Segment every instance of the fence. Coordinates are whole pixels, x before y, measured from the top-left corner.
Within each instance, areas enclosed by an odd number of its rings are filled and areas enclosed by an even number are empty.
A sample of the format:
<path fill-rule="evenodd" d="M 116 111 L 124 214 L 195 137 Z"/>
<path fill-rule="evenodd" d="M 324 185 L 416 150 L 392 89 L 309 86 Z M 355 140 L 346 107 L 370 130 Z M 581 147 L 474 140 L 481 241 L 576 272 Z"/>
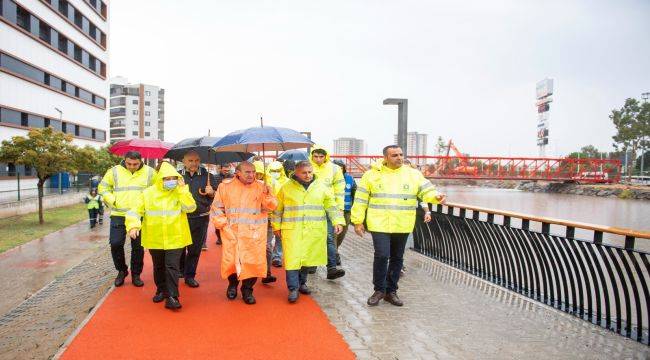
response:
<path fill-rule="evenodd" d="M 432 221 L 426 225 L 419 216 L 414 232 L 414 250 L 518 293 L 645 344 L 650 344 L 648 335 L 650 307 L 649 277 L 650 265 L 647 252 L 638 249 L 637 238 L 650 239 L 650 233 L 579 223 L 464 205 L 450 203 L 445 206 L 439 205 L 432 213 Z M 551 225 L 563 229 L 563 234 L 551 234 Z M 576 239 L 577 231 L 583 234 L 590 234 L 590 239 Z M 614 244 L 619 237 L 622 245 Z M 603 241 L 604 235 L 613 241 Z M 538 229 L 532 230 L 534 222 Z"/>
<path fill-rule="evenodd" d="M 14 179 L 3 180 L 3 188 L 8 190 L 0 190 L 0 204 L 4 204 L 18 202 L 22 200 L 32 199 L 38 197 L 38 190 L 35 180 L 32 178 L 25 179 L 20 173 L 10 173 L 6 175 Z M 74 176 L 70 175 L 71 181 L 67 183 L 57 178 L 55 182 L 56 187 L 51 187 L 46 183 L 43 190 L 45 196 L 51 196 L 60 195 L 73 192 L 88 191 L 90 184 L 89 180 L 92 174 L 81 173 Z"/>

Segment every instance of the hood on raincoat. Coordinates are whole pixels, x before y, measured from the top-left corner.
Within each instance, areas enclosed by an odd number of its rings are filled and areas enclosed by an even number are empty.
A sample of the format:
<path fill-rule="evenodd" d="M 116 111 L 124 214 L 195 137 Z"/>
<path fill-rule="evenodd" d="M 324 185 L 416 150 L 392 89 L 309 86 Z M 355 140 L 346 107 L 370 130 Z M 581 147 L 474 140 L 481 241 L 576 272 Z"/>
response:
<path fill-rule="evenodd" d="M 159 170 L 154 178 L 153 182 L 159 189 L 163 189 L 163 179 L 166 177 L 173 177 L 182 178 L 181 174 L 170 164 L 167 162 L 162 162 Z"/>
<path fill-rule="evenodd" d="M 267 176 L 270 180 L 272 178 L 270 173 L 273 169 L 275 171 L 279 170 L 280 176 L 278 180 L 288 179 L 285 172 L 284 167 L 282 163 L 278 161 L 273 161 L 268 165 L 267 170 Z"/>
<path fill-rule="evenodd" d="M 311 150 L 309 158 L 313 166 L 320 166 L 316 164 L 316 163 L 313 159 L 312 155 L 315 150 L 322 150 L 326 153 L 325 158 L 325 162 L 322 164 L 325 164 L 330 161 L 330 153 L 322 146 L 318 145 L 314 145 L 314 146 Z"/>
<path fill-rule="evenodd" d="M 254 164 L 256 174 L 263 174 L 265 173 L 264 169 L 264 165 L 263 162 L 258 160 L 258 161 L 253 162 L 253 166 Z"/>

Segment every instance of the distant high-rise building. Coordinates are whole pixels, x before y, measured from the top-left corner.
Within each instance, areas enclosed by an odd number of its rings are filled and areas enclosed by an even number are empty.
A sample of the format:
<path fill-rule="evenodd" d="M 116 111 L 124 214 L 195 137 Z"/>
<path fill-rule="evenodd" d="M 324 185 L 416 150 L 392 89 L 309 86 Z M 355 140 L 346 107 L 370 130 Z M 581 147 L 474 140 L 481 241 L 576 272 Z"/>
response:
<path fill-rule="evenodd" d="M 343 137 L 334 140 L 333 153 L 339 155 L 365 155 L 365 147 L 364 140 L 355 138 Z"/>
<path fill-rule="evenodd" d="M 110 92 L 110 142 L 135 138 L 154 139 L 164 140 L 164 89 L 157 86 L 144 84 L 129 84 L 126 78 L 118 77 L 111 79 Z"/>
<path fill-rule="evenodd" d="M 428 135 L 416 132 L 408 132 L 407 137 L 407 147 L 406 151 L 408 156 L 421 156 L 427 155 L 427 141 Z M 394 140 L 397 145 L 397 141 L 398 143 L 397 136 L 398 135 L 394 135 Z"/>

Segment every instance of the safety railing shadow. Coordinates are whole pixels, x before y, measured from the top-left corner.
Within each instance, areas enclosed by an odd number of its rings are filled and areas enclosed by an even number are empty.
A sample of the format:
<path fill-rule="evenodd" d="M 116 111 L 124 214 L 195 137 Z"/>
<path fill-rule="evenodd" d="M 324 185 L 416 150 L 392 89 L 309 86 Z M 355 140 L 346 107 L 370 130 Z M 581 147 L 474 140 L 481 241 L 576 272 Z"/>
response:
<path fill-rule="evenodd" d="M 418 252 L 525 296 L 645 344 L 649 345 L 650 294 L 648 282 L 650 270 L 649 253 L 638 247 L 647 247 L 650 232 L 637 231 L 535 216 L 460 204 L 449 203 L 444 206 L 440 205 L 433 209 L 431 223 L 424 223 L 419 215 L 414 232 L 414 250 Z"/>

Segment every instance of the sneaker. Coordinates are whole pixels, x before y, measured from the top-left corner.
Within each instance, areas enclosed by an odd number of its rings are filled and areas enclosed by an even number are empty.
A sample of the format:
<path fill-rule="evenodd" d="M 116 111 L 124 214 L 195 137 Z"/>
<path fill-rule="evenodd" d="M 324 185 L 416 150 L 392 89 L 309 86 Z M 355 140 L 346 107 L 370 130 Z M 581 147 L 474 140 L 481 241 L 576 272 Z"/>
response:
<path fill-rule="evenodd" d="M 117 287 L 123 286 L 126 276 L 128 276 L 128 271 L 119 271 L 117 276 L 114 281 L 114 285 Z"/>
<path fill-rule="evenodd" d="M 332 280 L 342 277 L 345 275 L 345 270 L 336 268 L 332 268 L 334 269 L 328 269 L 327 272 L 327 279 Z"/>
<path fill-rule="evenodd" d="M 202 251 L 207 251 L 208 249 L 207 244 L 204 244 L 202 247 Z"/>
<path fill-rule="evenodd" d="M 288 302 L 291 303 L 295 303 L 297 300 L 299 296 L 298 290 L 294 289 L 295 290 L 290 290 L 288 297 Z"/>
<path fill-rule="evenodd" d="M 376 306 L 379 304 L 380 300 L 384 298 L 386 294 L 380 291 L 376 291 L 368 298 L 367 303 L 370 306 Z"/>
<path fill-rule="evenodd" d="M 276 282 L 277 278 L 274 276 L 270 274 L 268 274 L 268 275 L 260 281 L 264 284 L 266 284 Z"/>

